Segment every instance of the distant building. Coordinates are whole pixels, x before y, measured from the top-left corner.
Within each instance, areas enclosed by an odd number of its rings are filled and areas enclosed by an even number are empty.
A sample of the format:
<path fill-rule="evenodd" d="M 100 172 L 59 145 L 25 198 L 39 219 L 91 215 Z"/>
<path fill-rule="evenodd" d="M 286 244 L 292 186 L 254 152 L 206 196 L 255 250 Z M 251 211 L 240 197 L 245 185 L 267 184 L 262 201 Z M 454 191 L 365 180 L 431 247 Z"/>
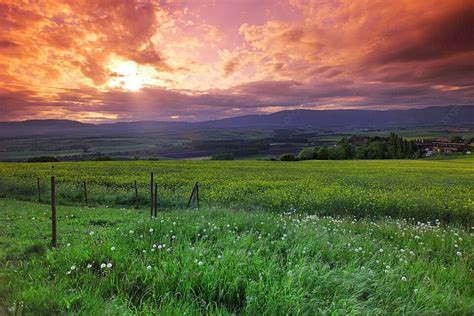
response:
<path fill-rule="evenodd" d="M 453 133 L 466 133 L 470 132 L 470 129 L 468 128 L 448 128 L 448 132 Z"/>
<path fill-rule="evenodd" d="M 415 139 L 415 143 L 417 147 L 423 150 L 427 153 L 431 153 L 435 152 L 442 153 L 451 153 L 462 152 L 467 149 L 467 145 L 463 143 L 456 143 L 450 142 L 450 140 L 446 138 L 439 138 L 435 140 L 426 139 L 428 140 L 422 139 Z"/>
<path fill-rule="evenodd" d="M 462 143 L 442 142 L 434 142 L 433 145 L 433 151 L 438 152 L 450 153 L 461 152 L 465 151 L 468 147 L 466 145 Z"/>
<path fill-rule="evenodd" d="M 365 136 L 353 136 L 349 138 L 349 143 L 354 146 L 360 146 L 367 145 L 369 142 L 369 137 Z"/>

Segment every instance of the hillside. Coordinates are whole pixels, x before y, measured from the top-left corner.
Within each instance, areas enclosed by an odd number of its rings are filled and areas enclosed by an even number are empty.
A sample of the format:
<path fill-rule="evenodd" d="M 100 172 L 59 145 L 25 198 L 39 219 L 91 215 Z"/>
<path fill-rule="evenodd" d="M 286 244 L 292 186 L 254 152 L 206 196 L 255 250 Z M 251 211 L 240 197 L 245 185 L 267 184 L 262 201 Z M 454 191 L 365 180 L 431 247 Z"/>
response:
<path fill-rule="evenodd" d="M 152 121 L 122 122 L 103 124 L 90 124 L 67 120 L 31 120 L 19 122 L 0 122 L 1 137 L 13 137 L 37 135 L 70 134 L 85 134 L 99 136 L 108 136 L 118 134 L 143 132 L 175 129 L 242 128 L 319 128 L 323 129 L 334 128 L 389 128 L 445 125 L 446 126 L 474 125 L 474 105 L 464 106 L 430 107 L 419 109 L 381 111 L 365 110 L 287 110 L 268 114 L 240 116 L 218 120 L 199 122 L 174 122 Z"/>

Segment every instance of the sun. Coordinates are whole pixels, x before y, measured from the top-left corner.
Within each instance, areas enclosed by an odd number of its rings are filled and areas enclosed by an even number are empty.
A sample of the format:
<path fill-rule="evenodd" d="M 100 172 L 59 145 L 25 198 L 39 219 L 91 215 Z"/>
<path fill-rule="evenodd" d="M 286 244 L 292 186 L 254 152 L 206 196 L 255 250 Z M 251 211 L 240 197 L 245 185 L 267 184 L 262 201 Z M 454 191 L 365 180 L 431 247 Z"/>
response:
<path fill-rule="evenodd" d="M 154 78 L 154 73 L 149 69 L 145 66 L 138 65 L 136 62 L 130 61 L 116 60 L 112 60 L 108 68 L 110 72 L 109 79 L 107 83 L 108 88 L 118 88 L 129 91 L 138 91 L 145 86 L 154 84 L 156 80 Z"/>

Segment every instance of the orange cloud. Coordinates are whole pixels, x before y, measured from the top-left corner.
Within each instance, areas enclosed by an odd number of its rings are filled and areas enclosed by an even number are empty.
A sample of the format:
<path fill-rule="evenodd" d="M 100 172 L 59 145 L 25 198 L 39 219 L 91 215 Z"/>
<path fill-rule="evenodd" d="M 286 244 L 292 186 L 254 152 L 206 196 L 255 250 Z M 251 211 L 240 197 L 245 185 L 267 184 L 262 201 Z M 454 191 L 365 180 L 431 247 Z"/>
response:
<path fill-rule="evenodd" d="M 132 1 L 110 0 L 88 1 L 84 0 L 24 2 L 0 0 L 0 120 L 55 117 L 67 117 L 86 120 L 155 119 L 185 118 L 204 119 L 234 115 L 237 107 L 240 114 L 255 113 L 275 109 L 305 106 L 313 108 L 373 107 L 413 107 L 472 103 L 474 93 L 474 3 L 468 0 L 437 1 L 433 0 L 401 1 L 302 0 L 250 2 L 213 2 L 140 0 Z"/>

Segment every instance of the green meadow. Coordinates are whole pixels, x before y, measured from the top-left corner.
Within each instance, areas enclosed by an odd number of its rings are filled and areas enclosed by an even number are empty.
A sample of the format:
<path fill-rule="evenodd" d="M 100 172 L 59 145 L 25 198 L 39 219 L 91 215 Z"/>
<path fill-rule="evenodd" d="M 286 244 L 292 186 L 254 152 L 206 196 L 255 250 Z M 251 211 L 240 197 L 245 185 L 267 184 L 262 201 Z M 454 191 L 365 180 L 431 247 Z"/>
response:
<path fill-rule="evenodd" d="M 219 314 L 267 315 L 284 314 L 301 315 L 328 314 L 452 314 L 471 315 L 474 308 L 473 264 L 474 242 L 474 160 L 468 156 L 456 159 L 434 160 L 271 162 L 257 161 L 161 161 L 65 163 L 49 164 L 0 164 L 0 220 L 3 228 L 0 232 L 0 314 L 11 315 L 81 314 L 86 315 L 182 315 Z M 58 203 L 58 248 L 50 248 L 51 225 L 48 188 L 51 174 L 56 175 Z M 152 170 L 158 185 L 158 216 L 154 220 L 149 217 L 149 174 Z M 199 209 L 185 207 L 195 181 L 199 182 L 201 202 Z M 87 183 L 88 205 L 84 206 L 83 181 Z M 139 199 L 136 206 L 134 187 L 135 179 L 138 185 Z M 40 182 L 41 203 L 38 203 L 37 178 Z"/>

